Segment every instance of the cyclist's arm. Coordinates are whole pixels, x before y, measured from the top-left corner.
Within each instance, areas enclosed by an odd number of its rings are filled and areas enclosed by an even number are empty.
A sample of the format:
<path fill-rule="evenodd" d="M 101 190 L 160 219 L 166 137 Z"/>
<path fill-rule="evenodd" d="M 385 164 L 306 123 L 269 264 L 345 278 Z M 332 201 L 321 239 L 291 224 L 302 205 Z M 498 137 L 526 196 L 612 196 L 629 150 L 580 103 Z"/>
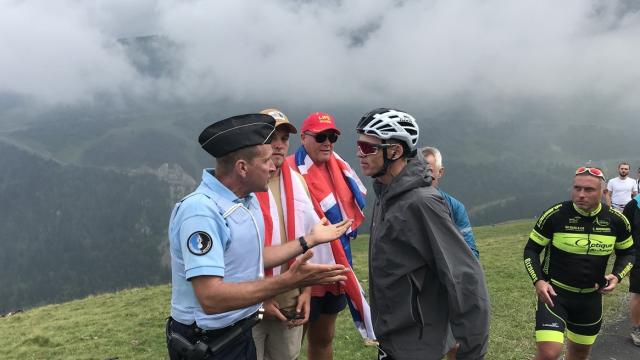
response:
<path fill-rule="evenodd" d="M 524 260 L 525 268 L 531 279 L 534 285 L 538 280 L 543 280 L 541 265 L 540 262 L 540 253 L 545 248 L 530 238 L 527 243 L 524 249 Z"/>
<path fill-rule="evenodd" d="M 618 213 L 614 213 L 619 218 L 620 222 L 616 236 L 615 249 L 616 259 L 613 266 L 612 274 L 616 276 L 619 282 L 624 276 L 626 276 L 633 266 L 635 259 L 635 254 L 630 222 L 623 214 Z"/>
<path fill-rule="evenodd" d="M 635 259 L 635 252 L 632 246 L 627 249 L 616 249 L 616 259 L 612 270 L 612 274 L 616 276 L 619 281 L 625 276 L 626 276 L 633 266 Z"/>

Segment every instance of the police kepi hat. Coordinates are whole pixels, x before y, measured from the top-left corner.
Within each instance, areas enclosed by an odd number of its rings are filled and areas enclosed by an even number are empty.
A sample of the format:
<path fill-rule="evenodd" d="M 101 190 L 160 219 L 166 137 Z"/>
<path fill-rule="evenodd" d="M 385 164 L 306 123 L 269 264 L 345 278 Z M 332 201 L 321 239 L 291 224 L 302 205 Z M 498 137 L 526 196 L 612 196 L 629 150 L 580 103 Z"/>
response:
<path fill-rule="evenodd" d="M 275 120 L 272 116 L 264 114 L 247 114 L 243 115 L 238 115 L 215 122 L 203 130 L 199 137 L 199 142 L 203 149 L 213 156 L 218 158 L 245 147 L 263 144 L 268 144 L 272 141 L 270 138 L 275 129 Z"/>

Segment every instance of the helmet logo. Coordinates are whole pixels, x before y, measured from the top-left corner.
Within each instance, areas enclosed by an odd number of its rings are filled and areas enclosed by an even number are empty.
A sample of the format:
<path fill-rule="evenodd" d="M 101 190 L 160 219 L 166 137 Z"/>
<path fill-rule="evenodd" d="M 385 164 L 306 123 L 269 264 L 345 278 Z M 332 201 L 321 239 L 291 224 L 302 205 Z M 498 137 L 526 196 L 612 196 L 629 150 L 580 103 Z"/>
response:
<path fill-rule="evenodd" d="M 411 117 L 406 114 L 400 114 L 399 117 L 398 122 L 407 122 L 411 123 L 413 122 L 411 118 Z"/>

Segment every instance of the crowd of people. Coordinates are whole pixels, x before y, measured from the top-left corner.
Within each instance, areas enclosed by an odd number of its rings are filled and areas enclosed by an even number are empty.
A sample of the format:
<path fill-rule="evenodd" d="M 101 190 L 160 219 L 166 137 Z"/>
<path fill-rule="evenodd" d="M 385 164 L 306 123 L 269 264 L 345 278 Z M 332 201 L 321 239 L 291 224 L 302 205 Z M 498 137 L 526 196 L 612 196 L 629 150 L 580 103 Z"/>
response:
<path fill-rule="evenodd" d="M 202 148 L 216 159 L 216 168 L 204 169 L 200 186 L 176 204 L 171 214 L 169 233 L 172 272 L 171 314 L 165 328 L 170 359 L 264 359 L 279 360 L 298 359 L 305 336 L 308 360 L 332 359 L 337 315 L 348 306 L 355 325 L 367 344 L 378 346 L 378 359 L 483 359 L 487 351 L 490 319 L 490 302 L 479 253 L 464 204 L 439 188 L 444 175 L 443 156 L 436 147 L 419 147 L 420 131 L 415 117 L 398 109 L 378 108 L 364 114 L 355 124 L 356 138 L 352 139 L 362 175 L 372 178 L 375 195 L 369 230 L 369 293 L 366 297 L 352 268 L 351 245 L 363 225 L 366 189 L 352 167 L 334 151 L 334 144 L 343 136 L 332 115 L 320 112 L 309 113 L 298 129 L 281 110 L 273 108 L 220 120 L 205 128 L 198 139 Z M 619 164 L 619 177 L 606 184 L 603 172 L 595 167 L 581 167 L 574 173 L 571 200 L 552 206 L 540 216 L 524 249 L 524 263 L 539 299 L 536 314 L 537 359 L 557 359 L 562 353 L 565 333 L 568 340 L 566 359 L 586 359 L 600 329 L 602 314 L 602 294 L 611 292 L 626 274 L 631 273 L 631 313 L 635 326 L 631 337 L 640 346 L 640 275 L 633 266 L 640 222 L 640 204 L 633 198 L 638 192 L 638 183 L 628 177 L 629 164 Z M 301 146 L 289 154 L 289 136 L 300 133 Z M 616 258 L 612 271 L 605 275 L 608 257 L 615 252 Z"/>

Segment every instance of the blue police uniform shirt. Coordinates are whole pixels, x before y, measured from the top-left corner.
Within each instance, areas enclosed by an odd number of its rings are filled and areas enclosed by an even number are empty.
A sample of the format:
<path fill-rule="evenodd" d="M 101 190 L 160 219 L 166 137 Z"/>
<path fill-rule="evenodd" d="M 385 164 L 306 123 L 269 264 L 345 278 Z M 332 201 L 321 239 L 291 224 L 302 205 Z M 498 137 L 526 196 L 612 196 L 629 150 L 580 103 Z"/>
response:
<path fill-rule="evenodd" d="M 264 276 L 262 253 L 263 245 L 264 223 L 258 200 L 253 194 L 241 199 L 214 177 L 214 169 L 204 169 L 202 181 L 198 188 L 175 205 L 170 219 L 169 230 L 172 276 L 172 291 L 171 314 L 173 319 L 188 326 L 195 321 L 200 328 L 208 330 L 223 328 L 251 315 L 260 308 L 261 302 L 248 307 L 219 314 L 209 315 L 204 313 L 195 295 L 190 279 L 197 276 L 210 275 L 223 277 L 225 282 L 240 282 L 256 280 Z"/>

